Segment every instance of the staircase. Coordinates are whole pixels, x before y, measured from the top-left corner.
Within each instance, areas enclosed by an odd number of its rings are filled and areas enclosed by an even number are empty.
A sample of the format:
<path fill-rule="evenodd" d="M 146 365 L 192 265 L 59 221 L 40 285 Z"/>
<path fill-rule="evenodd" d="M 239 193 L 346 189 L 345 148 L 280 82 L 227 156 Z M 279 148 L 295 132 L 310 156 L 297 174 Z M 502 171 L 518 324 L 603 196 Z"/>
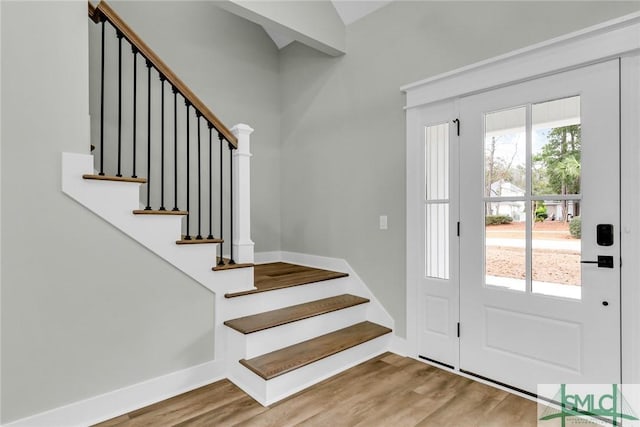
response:
<path fill-rule="evenodd" d="M 225 294 L 228 320 L 223 321 L 226 328 L 227 358 L 229 365 L 230 379 L 260 403 L 266 406 L 383 352 L 388 349 L 391 329 L 366 320 L 370 309 L 370 299 L 347 293 L 350 281 L 348 274 L 284 263 L 255 265 L 256 290 Z"/>
<path fill-rule="evenodd" d="M 178 150 L 178 122 L 174 126 L 173 152 L 176 167 L 165 174 L 165 164 L 172 165 L 172 160 L 165 161 L 164 113 L 162 124 L 162 143 L 153 145 L 149 131 L 146 151 L 161 150 L 162 166 L 151 166 L 151 153 L 147 157 L 146 171 L 152 175 L 152 179 L 137 176 L 135 134 L 133 142 L 133 172 L 131 177 L 122 176 L 121 167 L 131 149 L 121 148 L 122 133 L 119 118 L 117 140 L 117 172 L 110 176 L 103 171 L 116 163 L 105 167 L 103 159 L 110 159 L 104 140 L 99 143 L 98 161 L 90 154 L 62 153 L 62 188 L 63 192 L 201 284 L 215 294 L 215 354 L 228 378 L 263 405 L 269 405 L 318 382 L 389 350 L 392 320 L 362 282 L 346 263 L 339 265 L 329 259 L 316 259 L 316 269 L 311 262 L 273 262 L 254 265 L 253 243 L 250 238 L 250 206 L 249 137 L 253 129 L 246 125 L 237 125 L 228 130 L 132 31 L 104 1 L 97 8 L 89 7 L 90 18 L 102 25 L 104 47 L 104 23 L 108 22 L 116 28 L 119 43 L 125 40 L 135 46 L 134 55 L 144 55 L 149 73 L 155 68 L 161 77 L 164 112 L 165 80 L 173 87 L 174 100 L 179 95 L 184 97 L 186 108 L 184 155 Z M 213 204 L 214 190 L 211 161 L 214 154 L 212 130 L 218 131 L 220 146 L 219 212 Z M 186 209 L 178 209 L 185 197 L 179 197 L 178 158 L 186 159 Z M 201 123 L 209 126 L 209 144 L 201 160 Z M 189 152 L 194 132 L 190 127 L 197 128 L 197 163 L 192 161 Z M 197 170 L 197 191 L 189 185 L 189 166 Z M 160 208 L 152 209 L 152 196 L 160 200 Z M 165 208 L 165 192 L 175 208 Z M 215 230 L 212 224 L 214 213 L 220 224 Z M 223 140 L 227 143 L 228 156 L 223 157 Z M 196 119 L 197 127 L 190 125 L 190 113 Z M 229 170 L 229 178 L 223 179 L 222 170 Z M 225 253 L 223 235 L 229 235 Z M 201 195 L 209 191 L 209 198 L 201 201 Z M 189 202 L 192 195 L 197 193 L 197 202 Z M 174 187 L 165 191 L 167 181 Z M 200 170 L 209 160 L 209 169 Z"/>

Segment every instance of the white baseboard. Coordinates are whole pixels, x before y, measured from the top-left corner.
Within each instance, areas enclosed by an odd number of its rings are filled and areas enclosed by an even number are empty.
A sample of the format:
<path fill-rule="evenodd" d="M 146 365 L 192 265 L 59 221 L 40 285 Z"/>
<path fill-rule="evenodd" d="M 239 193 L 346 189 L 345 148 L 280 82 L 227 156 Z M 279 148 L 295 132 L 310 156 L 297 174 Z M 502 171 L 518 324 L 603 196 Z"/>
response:
<path fill-rule="evenodd" d="M 405 357 L 409 354 L 408 347 L 408 342 L 406 338 L 402 338 L 394 334 L 392 338 L 389 350 L 392 352 Z"/>
<path fill-rule="evenodd" d="M 216 361 L 211 361 L 203 364 L 188 368 L 116 390 L 84 400 L 5 424 L 4 427 L 58 427 L 87 426 L 110 419 L 211 383 L 226 377 L 223 364 Z"/>
<path fill-rule="evenodd" d="M 282 251 L 270 251 L 266 252 L 256 252 L 254 255 L 254 264 L 262 264 L 283 261 Z"/>

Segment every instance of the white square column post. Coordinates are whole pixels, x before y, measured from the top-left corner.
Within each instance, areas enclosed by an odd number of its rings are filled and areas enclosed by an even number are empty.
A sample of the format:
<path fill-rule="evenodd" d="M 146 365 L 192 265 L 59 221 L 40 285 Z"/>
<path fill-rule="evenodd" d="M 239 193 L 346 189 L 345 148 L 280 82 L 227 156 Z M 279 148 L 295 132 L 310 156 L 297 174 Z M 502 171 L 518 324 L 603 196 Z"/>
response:
<path fill-rule="evenodd" d="M 238 148 L 233 150 L 233 178 L 234 182 L 233 195 L 233 209 L 234 213 L 233 224 L 233 244 L 235 259 L 236 263 L 254 263 L 254 243 L 251 239 L 251 222 L 250 183 L 250 160 L 251 156 L 250 149 L 250 136 L 254 130 L 249 126 L 245 124 L 237 124 L 230 130 L 238 140 Z"/>

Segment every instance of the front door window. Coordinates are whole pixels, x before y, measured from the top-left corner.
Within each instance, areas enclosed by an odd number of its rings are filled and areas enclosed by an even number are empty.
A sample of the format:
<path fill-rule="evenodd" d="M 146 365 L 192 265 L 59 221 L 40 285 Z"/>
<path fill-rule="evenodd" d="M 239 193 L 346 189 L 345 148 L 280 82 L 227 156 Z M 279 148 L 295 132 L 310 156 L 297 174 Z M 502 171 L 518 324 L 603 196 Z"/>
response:
<path fill-rule="evenodd" d="M 504 288 L 520 292 L 530 292 L 579 299 L 581 295 L 580 260 L 581 256 L 580 195 L 580 161 L 581 155 L 580 96 L 566 98 L 521 106 L 485 114 L 484 123 L 485 281 L 485 285 Z"/>

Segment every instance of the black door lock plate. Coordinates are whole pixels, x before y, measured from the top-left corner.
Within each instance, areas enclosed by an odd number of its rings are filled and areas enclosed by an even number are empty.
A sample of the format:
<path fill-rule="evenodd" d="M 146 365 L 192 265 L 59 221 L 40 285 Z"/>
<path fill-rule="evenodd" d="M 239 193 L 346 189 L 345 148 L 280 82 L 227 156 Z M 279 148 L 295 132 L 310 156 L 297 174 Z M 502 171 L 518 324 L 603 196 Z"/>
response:
<path fill-rule="evenodd" d="M 614 268 L 614 260 L 613 256 L 603 256 L 599 255 L 597 261 L 581 261 L 581 263 L 586 264 L 597 264 L 599 268 Z"/>

